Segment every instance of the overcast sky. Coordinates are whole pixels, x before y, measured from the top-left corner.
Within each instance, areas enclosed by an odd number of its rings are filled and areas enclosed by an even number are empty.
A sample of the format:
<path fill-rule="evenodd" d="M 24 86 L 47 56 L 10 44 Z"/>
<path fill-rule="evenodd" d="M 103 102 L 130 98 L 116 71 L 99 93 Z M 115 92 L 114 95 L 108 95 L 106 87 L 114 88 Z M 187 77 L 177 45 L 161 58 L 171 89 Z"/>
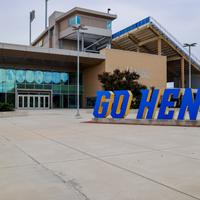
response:
<path fill-rule="evenodd" d="M 134 23 L 148 16 L 152 16 L 158 21 L 181 42 L 195 42 L 199 43 L 199 46 L 193 49 L 194 54 L 200 59 L 200 0 L 134 0 L 64 0 L 49 0 L 49 7 L 48 14 L 50 14 L 56 10 L 65 12 L 74 7 L 77 6 L 106 12 L 107 8 L 111 8 L 111 12 L 118 15 L 118 17 L 113 23 L 113 33 Z M 44 5 L 45 0 L 0 0 L 0 42 L 23 44 L 28 44 L 29 30 L 29 13 L 33 8 L 36 12 L 36 18 L 33 24 L 33 40 L 44 30 Z"/>

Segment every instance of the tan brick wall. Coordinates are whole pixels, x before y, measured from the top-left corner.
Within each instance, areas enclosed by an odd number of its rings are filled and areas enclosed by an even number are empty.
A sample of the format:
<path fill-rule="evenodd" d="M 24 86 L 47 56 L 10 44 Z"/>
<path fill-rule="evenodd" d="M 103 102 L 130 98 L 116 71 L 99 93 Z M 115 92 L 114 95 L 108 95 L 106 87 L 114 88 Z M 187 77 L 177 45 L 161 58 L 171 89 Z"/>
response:
<path fill-rule="evenodd" d="M 100 53 L 104 53 L 106 57 L 106 61 L 96 66 L 90 67 L 84 70 L 83 73 L 84 94 L 83 101 L 84 107 L 86 102 L 86 97 L 95 97 L 96 91 L 102 89 L 100 82 L 98 80 L 98 75 L 105 71 L 108 72 L 113 72 L 113 70 L 118 69 L 123 70 L 128 69 L 132 71 L 135 71 L 141 75 L 140 82 L 144 84 L 149 87 L 153 86 L 157 88 L 161 88 L 161 89 L 166 87 L 167 77 L 167 66 L 166 57 L 162 56 L 147 54 L 134 52 L 130 51 L 126 51 L 111 49 L 105 49 Z"/>
<path fill-rule="evenodd" d="M 123 70 L 128 69 L 135 72 L 139 73 L 141 77 L 139 81 L 149 87 L 153 86 L 157 88 L 164 88 L 166 87 L 167 77 L 167 64 L 166 57 L 164 56 L 153 55 L 151 54 L 140 53 L 129 51 L 125 51 L 113 49 L 107 49 L 103 50 L 106 56 L 106 62 L 105 71 L 109 72 L 113 72 L 113 70 L 118 69 Z"/>
<path fill-rule="evenodd" d="M 105 70 L 105 62 L 102 62 L 102 63 L 96 66 L 89 67 L 83 70 L 83 84 L 84 88 L 83 99 L 83 106 L 86 106 L 86 97 L 94 97 L 96 95 L 96 91 L 98 90 L 102 90 L 101 84 L 99 83 L 98 78 L 98 74 L 100 74 L 104 72 Z"/>

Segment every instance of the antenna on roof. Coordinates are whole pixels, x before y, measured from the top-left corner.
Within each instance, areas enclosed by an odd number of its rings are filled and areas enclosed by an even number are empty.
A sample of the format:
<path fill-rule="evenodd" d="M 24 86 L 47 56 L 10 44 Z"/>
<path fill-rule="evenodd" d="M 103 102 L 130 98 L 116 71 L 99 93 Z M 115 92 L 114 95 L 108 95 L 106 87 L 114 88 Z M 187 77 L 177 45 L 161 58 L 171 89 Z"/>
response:
<path fill-rule="evenodd" d="M 107 10 L 108 15 L 110 13 L 111 9 L 109 7 Z"/>

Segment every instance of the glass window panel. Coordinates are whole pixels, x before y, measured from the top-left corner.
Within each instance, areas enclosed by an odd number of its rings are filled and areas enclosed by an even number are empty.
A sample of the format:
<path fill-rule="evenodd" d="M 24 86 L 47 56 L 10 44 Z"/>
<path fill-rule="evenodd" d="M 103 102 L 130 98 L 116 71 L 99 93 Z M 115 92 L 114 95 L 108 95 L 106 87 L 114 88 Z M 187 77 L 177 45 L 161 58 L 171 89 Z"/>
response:
<path fill-rule="evenodd" d="M 16 73 L 16 78 L 17 82 L 22 83 L 25 81 L 25 71 L 23 70 L 17 70 Z"/>
<path fill-rule="evenodd" d="M 14 108 L 15 106 L 15 94 L 14 93 L 12 94 L 13 93 L 8 93 L 7 96 L 7 102 L 12 105 L 13 105 Z"/>
<path fill-rule="evenodd" d="M 36 71 L 35 74 L 35 79 L 36 83 L 40 84 L 43 83 L 43 72 L 41 71 Z"/>
<path fill-rule="evenodd" d="M 76 95 L 69 95 L 69 108 L 75 108 L 76 106 Z"/>
<path fill-rule="evenodd" d="M 58 94 L 62 91 L 59 90 L 61 90 L 60 85 L 53 85 L 53 92 Z"/>
<path fill-rule="evenodd" d="M 76 93 L 77 89 L 76 85 L 69 85 L 69 92 L 72 93 Z"/>
<path fill-rule="evenodd" d="M 12 70 L 8 69 L 7 71 L 6 69 L 6 82 L 9 83 L 15 83 L 15 70 Z"/>
<path fill-rule="evenodd" d="M 75 16 L 70 18 L 68 24 L 69 22 L 69 26 L 71 26 L 75 25 L 80 24 L 80 19 L 81 21 L 80 16 Z"/>
<path fill-rule="evenodd" d="M 35 89 L 43 89 L 45 87 L 41 84 L 36 84 L 35 87 Z"/>
<path fill-rule="evenodd" d="M 39 97 L 37 96 L 35 96 L 35 107 L 38 108 L 39 104 Z"/>
<path fill-rule="evenodd" d="M 34 71 L 28 70 L 26 72 L 26 80 L 29 84 L 30 83 L 34 82 L 35 76 L 35 75 Z"/>
<path fill-rule="evenodd" d="M 20 95 L 18 100 L 19 102 L 19 107 L 22 108 L 23 106 L 23 97 L 21 96 Z"/>
<path fill-rule="evenodd" d="M 28 96 L 24 96 L 24 107 L 27 108 L 28 106 Z"/>
<path fill-rule="evenodd" d="M 5 93 L 0 93 L 0 102 L 3 103 L 5 102 Z"/>
<path fill-rule="evenodd" d="M 45 97 L 45 107 L 48 108 L 49 106 L 49 97 Z"/>
<path fill-rule="evenodd" d="M 72 26 L 76 24 L 76 20 L 75 17 L 73 17 L 69 19 L 69 26 Z"/>
<path fill-rule="evenodd" d="M 61 93 L 68 93 L 69 88 L 68 85 L 62 85 L 61 88 Z"/>
<path fill-rule="evenodd" d="M 53 95 L 53 108 L 60 108 L 60 95 Z"/>
<path fill-rule="evenodd" d="M 76 16 L 76 24 L 80 24 L 80 16 Z"/>
<path fill-rule="evenodd" d="M 17 88 L 25 89 L 25 84 L 17 84 Z"/>
<path fill-rule="evenodd" d="M 28 98 L 30 98 L 29 102 L 30 106 L 29 104 L 30 108 L 33 108 L 34 107 L 33 102 L 33 98 L 35 97 L 31 96 Z"/>
<path fill-rule="evenodd" d="M 0 83 L 0 92 L 4 92 L 2 93 L 6 92 L 6 85 L 5 81 L 2 83 Z"/>
<path fill-rule="evenodd" d="M 63 82 L 67 82 L 69 77 L 68 78 L 68 73 L 61 73 L 61 79 Z"/>
<path fill-rule="evenodd" d="M 44 89 L 47 89 L 51 90 L 52 89 L 52 85 L 48 84 L 45 84 L 44 87 Z"/>
<path fill-rule="evenodd" d="M 2 83 L 6 81 L 6 70 L 4 69 L 0 69 L 0 83 Z"/>
<path fill-rule="evenodd" d="M 71 19 L 70 17 L 68 24 L 69 22 L 69 26 L 73 26 L 75 23 L 75 18 L 73 16 Z"/>
<path fill-rule="evenodd" d="M 26 87 L 26 89 L 34 89 L 35 87 L 35 85 L 33 84 L 28 84 L 27 82 Z"/>
<path fill-rule="evenodd" d="M 68 108 L 68 95 L 63 95 L 63 108 Z"/>
<path fill-rule="evenodd" d="M 15 84 L 13 83 L 6 83 L 5 86 L 5 91 L 8 92 L 14 92 Z"/>
<path fill-rule="evenodd" d="M 76 74 L 74 73 L 70 73 L 69 76 L 69 84 L 71 85 L 75 85 L 77 83 L 76 80 Z"/>
<path fill-rule="evenodd" d="M 111 29 L 110 30 L 112 29 L 112 23 L 113 22 L 109 21 L 107 23 L 107 29 Z"/>
<path fill-rule="evenodd" d="M 4 92 L 3 91 L 4 85 L 3 83 L 0 83 L 0 93 Z"/>
<path fill-rule="evenodd" d="M 44 106 L 44 97 L 42 95 L 40 98 L 40 107 L 43 108 Z"/>
<path fill-rule="evenodd" d="M 53 83 L 57 84 L 60 83 L 60 73 L 56 72 L 54 72 L 53 75 Z"/>
<path fill-rule="evenodd" d="M 44 82 L 47 83 L 47 84 L 52 82 L 52 73 L 50 72 L 44 72 Z"/>
<path fill-rule="evenodd" d="M 76 108 L 77 104 L 77 96 L 75 95 L 69 95 L 69 107 L 72 108 Z M 79 104 L 81 108 L 82 106 L 82 97 L 80 94 L 79 99 Z"/>

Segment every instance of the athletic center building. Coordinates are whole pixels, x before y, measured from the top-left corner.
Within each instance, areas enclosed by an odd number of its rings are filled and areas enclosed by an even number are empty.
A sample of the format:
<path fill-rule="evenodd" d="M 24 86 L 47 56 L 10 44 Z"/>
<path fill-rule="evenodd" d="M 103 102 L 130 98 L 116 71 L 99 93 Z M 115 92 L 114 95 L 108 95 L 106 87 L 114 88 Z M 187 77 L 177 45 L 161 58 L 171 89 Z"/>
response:
<path fill-rule="evenodd" d="M 5 102 L 12 103 L 16 108 L 23 109 L 76 108 L 77 58 L 78 54 L 77 47 L 77 33 L 74 27 L 79 24 L 84 25 L 84 29 L 80 29 L 80 53 L 80 104 L 83 108 L 92 106 L 95 99 L 96 91 L 103 89 L 98 79 L 98 74 L 105 72 L 111 72 L 116 69 L 135 71 L 141 75 L 140 82 L 150 87 L 163 88 L 167 88 L 167 83 L 171 83 L 175 87 L 179 87 L 183 88 L 188 86 L 188 71 L 189 55 L 187 50 L 164 28 L 153 18 L 148 17 L 116 33 L 112 33 L 112 21 L 116 20 L 117 16 L 108 12 L 107 13 L 76 7 L 65 13 L 56 11 L 49 17 L 49 24 L 48 28 L 38 36 L 31 46 L 9 44 L 5 43 L 0 43 L 0 102 Z M 196 88 L 200 87 L 200 65 L 198 59 L 192 56 L 192 87 Z"/>

